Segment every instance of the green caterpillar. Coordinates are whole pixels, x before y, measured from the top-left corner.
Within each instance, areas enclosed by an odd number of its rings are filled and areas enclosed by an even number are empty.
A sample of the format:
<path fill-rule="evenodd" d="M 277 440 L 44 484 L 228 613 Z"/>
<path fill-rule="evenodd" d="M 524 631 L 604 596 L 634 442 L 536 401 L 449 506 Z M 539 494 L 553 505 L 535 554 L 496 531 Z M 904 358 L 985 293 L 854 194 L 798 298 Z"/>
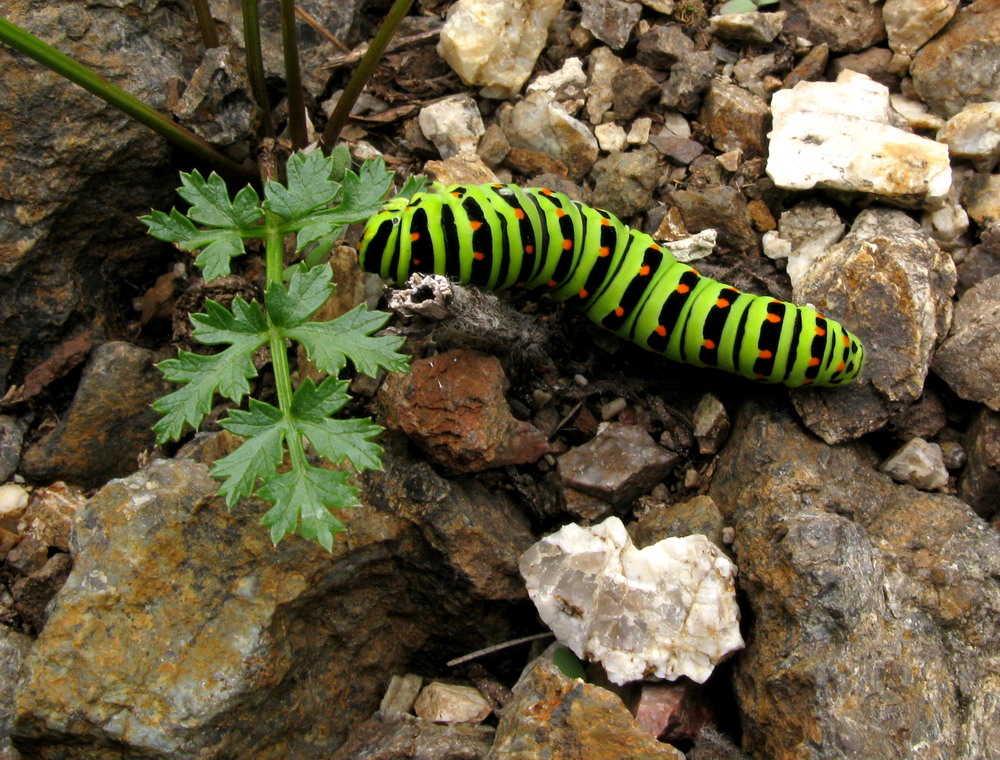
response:
<path fill-rule="evenodd" d="M 579 307 L 593 322 L 644 348 L 680 362 L 732 372 L 754 380 L 796 387 L 805 385 L 838 386 L 856 379 L 864 364 L 864 349 L 855 335 L 811 309 L 764 296 L 751 295 L 698 274 L 646 234 L 629 228 L 609 212 L 585 206 L 558 192 L 499 184 L 449 187 L 440 191 L 393 199 L 368 221 L 359 249 L 361 268 L 401 283 L 413 272 L 442 273 L 461 283 L 499 291 L 510 287 L 547 288 L 553 298 Z"/>

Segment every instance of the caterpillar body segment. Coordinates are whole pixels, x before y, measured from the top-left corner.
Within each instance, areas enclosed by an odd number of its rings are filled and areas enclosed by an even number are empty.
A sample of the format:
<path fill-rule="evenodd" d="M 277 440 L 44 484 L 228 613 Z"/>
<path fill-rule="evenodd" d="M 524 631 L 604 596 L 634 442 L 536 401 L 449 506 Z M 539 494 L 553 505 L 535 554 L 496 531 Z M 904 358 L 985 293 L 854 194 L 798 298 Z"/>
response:
<path fill-rule="evenodd" d="M 700 275 L 648 235 L 630 228 L 605 210 L 590 208 L 557 192 L 511 185 L 452 186 L 389 201 L 367 224 L 359 247 L 361 268 L 404 283 L 413 272 L 444 274 L 461 283 L 498 291 L 516 286 L 547 289 L 552 297 L 581 309 L 593 322 L 644 348 L 679 362 L 722 369 L 754 380 L 796 387 L 805 385 L 838 386 L 856 379 L 864 364 L 864 349 L 855 335 L 811 308 L 748 293 Z"/>

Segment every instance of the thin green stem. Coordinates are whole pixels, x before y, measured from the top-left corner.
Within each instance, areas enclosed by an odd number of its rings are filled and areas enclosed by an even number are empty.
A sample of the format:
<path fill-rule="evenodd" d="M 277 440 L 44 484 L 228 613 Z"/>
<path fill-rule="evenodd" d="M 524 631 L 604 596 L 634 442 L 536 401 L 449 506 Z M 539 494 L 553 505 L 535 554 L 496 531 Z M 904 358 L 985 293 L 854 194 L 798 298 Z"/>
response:
<path fill-rule="evenodd" d="M 287 90 L 288 122 L 288 130 L 293 149 L 298 150 L 306 147 L 308 142 L 303 95 L 296 31 L 295 0 L 280 0 L 282 44 Z"/>
<path fill-rule="evenodd" d="M 354 72 L 339 100 L 324 130 L 320 143 L 326 153 L 332 149 L 349 117 L 350 112 L 403 19 L 409 11 L 414 0 L 396 0 L 365 55 Z"/>
<path fill-rule="evenodd" d="M 196 14 L 198 25 L 206 48 L 214 48 L 220 46 L 220 42 L 207 0 L 192 0 Z"/>
<path fill-rule="evenodd" d="M 101 76 L 0 16 L 0 40 L 105 101 L 192 155 L 217 168 L 228 175 L 244 178 L 255 177 L 253 173 L 216 150 L 206 141 L 175 123 L 148 105 L 108 81 Z"/>
<path fill-rule="evenodd" d="M 271 322 L 269 313 L 267 317 L 270 329 L 269 344 L 273 372 L 279 407 L 287 419 L 290 415 L 293 395 L 290 373 L 290 369 L 285 339 Z M 280 218 L 272 212 L 265 211 L 265 225 L 267 232 L 265 239 L 266 285 L 267 290 L 282 284 L 284 237 L 281 231 Z M 305 469 L 308 465 L 301 437 L 296 434 L 285 438 L 293 468 L 298 469 Z"/>
<path fill-rule="evenodd" d="M 243 28 L 248 77 L 250 82 L 251 90 L 258 105 L 262 110 L 262 131 L 265 137 L 274 137 L 274 128 L 266 88 L 260 33 L 259 14 L 256 0 L 242 0 Z"/>

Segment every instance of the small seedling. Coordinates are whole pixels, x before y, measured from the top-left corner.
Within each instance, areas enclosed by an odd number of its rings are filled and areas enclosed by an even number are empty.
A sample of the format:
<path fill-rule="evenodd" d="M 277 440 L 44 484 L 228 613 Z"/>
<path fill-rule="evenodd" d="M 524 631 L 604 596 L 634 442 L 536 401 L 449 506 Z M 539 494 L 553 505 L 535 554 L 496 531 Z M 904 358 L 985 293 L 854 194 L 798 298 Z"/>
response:
<path fill-rule="evenodd" d="M 226 347 L 215 355 L 201 355 L 185 351 L 157 365 L 167 379 L 184 385 L 153 404 L 163 416 L 154 426 L 158 444 L 177 440 L 188 426 L 197 429 L 210 410 L 216 393 L 238 404 L 250 393 L 250 379 L 258 375 L 251 355 L 268 345 L 273 369 L 278 406 L 250 397 L 247 409 L 233 408 L 219 425 L 246 440 L 234 452 L 216 462 L 211 472 L 223 481 L 219 490 L 229 507 L 253 493 L 275 505 L 261 518 L 275 544 L 294 531 L 331 551 L 334 534 L 346 528 L 330 511 L 359 505 L 357 488 L 348 484 L 349 470 L 319 467 L 308 461 L 306 440 L 314 453 L 337 465 L 347 461 L 355 470 L 381 469 L 381 447 L 372 440 L 382 429 L 369 420 L 333 418 L 348 402 L 347 381 L 338 378 L 349 361 L 361 374 L 407 370 L 409 358 L 399 352 L 403 338 L 372 335 L 385 325 L 390 315 L 359 306 L 329 322 L 308 321 L 334 291 L 331 266 L 320 261 L 346 224 L 365 220 L 379 208 L 393 178 L 380 159 L 366 161 L 357 173 L 350 170 L 350 156 L 343 147 L 328 157 L 319 152 L 293 154 L 286 165 L 286 183 L 266 182 L 263 203 L 254 188 L 246 186 L 231 198 L 221 177 L 213 173 L 206 179 L 199 172 L 182 173 L 179 195 L 191 204 L 187 213 L 154 211 L 142 219 L 152 235 L 188 251 L 199 251 L 195 261 L 207 282 L 230 273 L 231 259 L 244 254 L 246 239 L 264 239 L 266 256 L 266 287 L 263 304 L 235 297 L 230 308 L 207 300 L 204 313 L 191 314 L 194 338 L 203 344 Z M 317 368 L 329 376 L 317 385 L 308 377 L 293 391 L 286 342 L 300 342 Z M 283 242 L 291 234 L 304 261 L 285 269 Z M 288 467 L 278 471 L 287 454 Z"/>

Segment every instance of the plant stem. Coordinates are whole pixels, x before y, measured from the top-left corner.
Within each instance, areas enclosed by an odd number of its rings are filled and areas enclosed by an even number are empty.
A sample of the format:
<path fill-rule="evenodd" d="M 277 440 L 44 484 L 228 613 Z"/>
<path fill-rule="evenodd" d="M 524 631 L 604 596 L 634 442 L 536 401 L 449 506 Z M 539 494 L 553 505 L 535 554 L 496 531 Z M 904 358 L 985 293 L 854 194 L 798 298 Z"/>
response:
<path fill-rule="evenodd" d="M 403 19 L 409 11 L 413 0 L 395 0 L 393 5 L 364 57 L 358 65 L 343 92 L 324 130 L 320 144 L 326 154 L 332 149 L 349 117 L 350 112 Z"/>
<path fill-rule="evenodd" d="M 287 419 L 290 415 L 293 395 L 287 349 L 284 337 L 275 329 L 268 313 L 267 318 L 270 329 L 269 345 L 273 372 L 279 407 Z M 282 285 L 282 276 L 284 261 L 284 237 L 281 230 L 280 219 L 276 213 L 265 211 L 265 227 L 267 231 L 265 239 L 266 277 L 266 290 Z M 285 438 L 293 468 L 301 470 L 306 468 L 308 464 L 301 437 L 294 435 Z"/>
<path fill-rule="evenodd" d="M 206 141 L 175 123 L 148 105 L 108 81 L 101 76 L 0 16 L 0 40 L 95 95 L 179 147 L 230 176 L 237 176 L 244 179 L 256 177 L 251 170 L 246 169 L 215 149 Z"/>
<path fill-rule="evenodd" d="M 265 137 L 274 137 L 274 128 L 266 88 L 260 33 L 258 9 L 256 0 L 242 0 L 243 28 L 248 77 L 253 95 L 258 105 L 262 110 L 262 131 Z"/>
<path fill-rule="evenodd" d="M 207 0 L 192 0 L 195 9 L 197 20 L 204 44 L 208 48 L 220 47 L 220 42 Z"/>
<path fill-rule="evenodd" d="M 293 150 L 305 148 L 308 142 L 303 95 L 296 31 L 295 6 L 294 0 L 280 0 L 282 43 L 287 91 L 288 130 Z"/>

